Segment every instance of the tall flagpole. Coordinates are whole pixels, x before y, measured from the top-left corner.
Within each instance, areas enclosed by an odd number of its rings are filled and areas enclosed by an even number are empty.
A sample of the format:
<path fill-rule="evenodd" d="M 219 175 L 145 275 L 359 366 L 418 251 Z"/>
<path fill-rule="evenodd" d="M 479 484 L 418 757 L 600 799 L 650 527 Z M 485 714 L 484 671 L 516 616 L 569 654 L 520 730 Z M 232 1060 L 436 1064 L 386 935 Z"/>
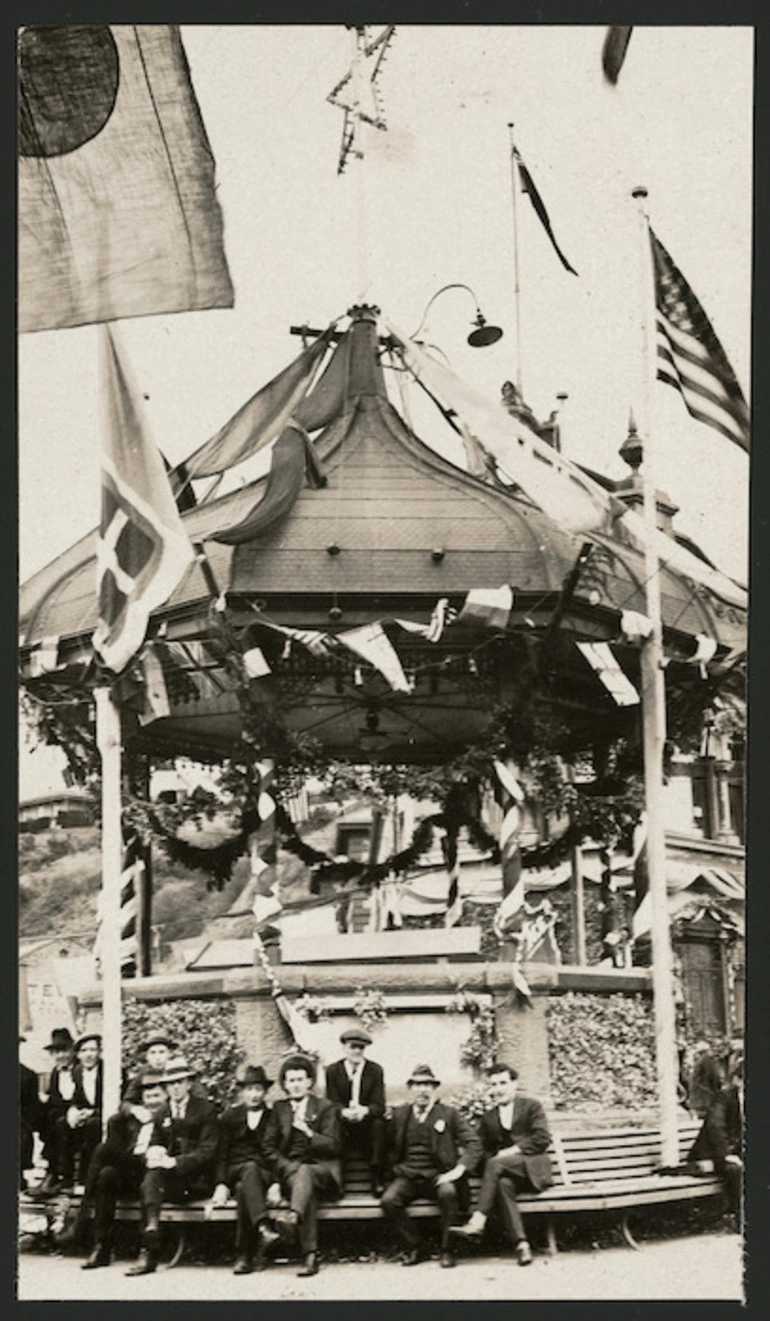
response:
<path fill-rule="evenodd" d="M 103 686 L 95 689 L 97 743 L 101 758 L 102 780 L 101 802 L 102 908 L 101 934 L 103 1074 L 102 1112 L 105 1128 L 107 1117 L 115 1113 L 119 1107 L 121 1084 L 121 932 L 120 909 L 123 847 L 121 825 L 121 729 L 120 714 L 109 687 Z"/>
<path fill-rule="evenodd" d="M 659 560 L 657 552 L 657 514 L 651 414 L 655 360 L 651 338 L 655 330 L 654 289 L 645 188 L 637 186 L 632 193 L 638 208 L 639 249 L 639 298 L 643 364 L 641 433 L 643 440 L 643 505 L 646 535 L 645 544 L 646 612 L 652 626 L 650 636 L 642 645 L 641 660 L 645 801 L 647 817 L 647 857 L 651 914 L 653 1004 L 661 1138 L 661 1156 L 664 1167 L 678 1165 L 677 1070 L 674 999 L 667 890 L 663 798 L 663 757 L 666 728 Z"/>
<path fill-rule="evenodd" d="M 512 187 L 513 245 L 514 257 L 514 287 L 515 309 L 516 343 L 516 386 L 521 401 L 523 402 L 521 329 L 519 261 L 518 226 L 518 206 L 517 202 L 518 186 L 515 146 L 513 135 L 514 124 L 509 121 L 511 183 Z"/>

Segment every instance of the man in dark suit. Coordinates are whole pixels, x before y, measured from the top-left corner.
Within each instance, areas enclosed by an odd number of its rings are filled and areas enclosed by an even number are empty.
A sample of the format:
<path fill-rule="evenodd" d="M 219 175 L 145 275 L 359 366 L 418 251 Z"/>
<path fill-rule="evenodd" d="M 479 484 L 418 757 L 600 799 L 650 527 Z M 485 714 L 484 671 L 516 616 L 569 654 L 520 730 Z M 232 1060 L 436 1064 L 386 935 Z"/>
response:
<path fill-rule="evenodd" d="M 55 1192 L 63 1185 L 63 1179 L 57 1168 L 57 1122 L 65 1116 L 73 1100 L 75 1090 L 74 1067 L 75 1062 L 74 1051 L 75 1042 L 67 1027 L 53 1030 L 50 1043 L 44 1049 L 51 1056 L 53 1063 L 49 1079 L 48 1096 L 44 1104 L 42 1121 L 44 1142 L 43 1154 L 48 1164 L 48 1171 L 39 1191 L 42 1195 Z"/>
<path fill-rule="evenodd" d="M 149 1274 L 156 1270 L 162 1201 L 183 1202 L 192 1198 L 207 1197 L 212 1192 L 214 1168 L 218 1143 L 218 1122 L 213 1105 L 208 1101 L 191 1095 L 190 1082 L 195 1073 L 181 1056 L 169 1061 L 164 1080 L 170 1100 L 155 1115 L 151 1139 L 145 1159 L 146 1171 L 139 1187 L 144 1216 L 143 1248 L 137 1261 L 126 1273 L 131 1276 Z"/>
<path fill-rule="evenodd" d="M 714 1169 L 724 1181 L 729 1213 L 737 1218 L 740 1214 L 741 1186 L 743 1167 L 742 1149 L 743 1127 L 743 1061 L 739 1059 L 732 1067 L 730 1080 L 713 1099 L 700 1131 L 687 1157 L 687 1163 L 699 1167 L 702 1162 L 713 1162 Z"/>
<path fill-rule="evenodd" d="M 383 1214 L 394 1223 L 407 1248 L 403 1264 L 410 1267 L 425 1259 L 427 1253 L 421 1238 L 405 1210 L 418 1197 L 430 1197 L 437 1200 L 441 1217 L 441 1266 L 448 1267 L 456 1265 L 448 1232 L 455 1222 L 461 1205 L 467 1210 L 470 1198 L 466 1174 L 477 1166 L 481 1154 L 478 1140 L 462 1115 L 455 1109 L 439 1101 L 436 1095 L 440 1083 L 428 1065 L 418 1065 L 407 1081 L 413 1099 L 394 1109 L 388 1132 L 390 1163 L 394 1177 L 381 1199 Z"/>
<path fill-rule="evenodd" d="M 240 1102 L 226 1110 L 220 1120 L 220 1133 L 216 1172 L 216 1184 L 212 1200 L 214 1206 L 223 1206 L 234 1190 L 238 1208 L 235 1274 L 247 1274 L 253 1270 L 255 1253 L 259 1270 L 263 1264 L 263 1249 L 279 1237 L 267 1224 L 266 1192 L 273 1186 L 272 1170 L 264 1151 L 265 1134 L 275 1122 L 272 1113 L 265 1104 L 265 1095 L 272 1083 L 261 1066 L 248 1065 L 240 1082 Z"/>
<path fill-rule="evenodd" d="M 314 1275 L 318 1272 L 317 1211 L 319 1198 L 337 1198 L 341 1190 L 341 1148 L 339 1116 L 334 1104 L 311 1093 L 316 1077 L 316 1063 L 306 1055 L 294 1054 L 283 1060 L 278 1080 L 288 1099 L 277 1101 L 273 1108 L 274 1123 L 265 1135 L 264 1151 L 284 1194 L 290 1198 L 290 1210 L 276 1212 L 273 1217 L 280 1234 L 291 1247 L 297 1239 L 305 1262 L 298 1273 L 301 1277 Z"/>
<path fill-rule="evenodd" d="M 551 1164 L 548 1149 L 551 1140 L 543 1107 L 538 1101 L 517 1095 L 518 1071 L 500 1062 L 487 1070 L 494 1107 L 482 1115 L 480 1126 L 481 1142 L 486 1161 L 476 1209 L 466 1225 L 455 1227 L 452 1233 L 469 1238 L 480 1238 L 495 1202 L 499 1200 L 507 1229 L 513 1243 L 519 1265 L 529 1265 L 533 1259 L 517 1202 L 517 1194 L 522 1190 L 540 1192 L 552 1183 Z"/>
<path fill-rule="evenodd" d="M 67 1186 L 72 1184 L 77 1171 L 81 1180 L 85 1179 L 91 1157 L 101 1137 L 102 1111 L 102 1085 L 101 1036 L 96 1033 L 87 1033 L 74 1044 L 77 1061 L 72 1070 L 74 1088 L 71 1100 L 65 1111 L 55 1121 L 53 1133 L 55 1169 L 61 1184 Z"/>
<path fill-rule="evenodd" d="M 688 1089 L 688 1107 L 698 1118 L 705 1120 L 711 1105 L 718 1095 L 723 1085 L 723 1074 L 708 1042 L 702 1039 L 694 1044 L 694 1062 L 691 1072 Z"/>
<path fill-rule="evenodd" d="M 35 1132 L 42 1132 L 44 1111 L 39 1096 L 37 1073 L 20 1060 L 19 1065 L 19 1109 L 20 1131 L 20 1190 L 26 1192 L 26 1183 L 24 1179 L 24 1171 L 30 1168 L 33 1162 Z M 27 1039 L 19 1034 L 19 1045 Z"/>
<path fill-rule="evenodd" d="M 363 1156 L 369 1164 L 372 1195 L 379 1198 L 384 1190 L 383 1174 L 385 1139 L 385 1094 L 383 1070 L 379 1064 L 364 1058 L 364 1050 L 373 1040 L 366 1031 L 360 1028 L 352 1028 L 343 1032 L 339 1038 L 345 1049 L 345 1057 L 331 1064 L 326 1070 L 326 1096 L 338 1109 L 341 1122 L 343 1163 L 347 1152 L 354 1152 Z"/>
<path fill-rule="evenodd" d="M 98 1144 L 91 1158 L 86 1179 L 84 1196 L 71 1237 L 76 1241 L 83 1229 L 90 1204 L 94 1203 L 95 1217 L 94 1221 L 95 1235 L 93 1249 L 81 1269 L 90 1270 L 109 1265 L 111 1259 L 116 1201 L 118 1197 L 138 1198 L 145 1171 L 145 1158 L 153 1136 L 155 1117 L 167 1101 L 168 1096 L 162 1073 L 146 1069 L 141 1078 L 141 1108 L 148 1118 L 142 1119 L 121 1109 L 108 1119 L 106 1140 Z"/>

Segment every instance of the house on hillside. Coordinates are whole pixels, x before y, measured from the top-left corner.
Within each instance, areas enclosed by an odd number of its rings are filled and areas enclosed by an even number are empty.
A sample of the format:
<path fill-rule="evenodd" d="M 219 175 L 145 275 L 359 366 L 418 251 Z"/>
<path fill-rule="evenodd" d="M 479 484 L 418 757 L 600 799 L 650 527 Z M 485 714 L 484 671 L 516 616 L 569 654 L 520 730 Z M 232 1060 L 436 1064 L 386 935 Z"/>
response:
<path fill-rule="evenodd" d="M 92 796 L 84 790 L 71 789 L 27 799 L 20 802 L 18 812 L 19 832 L 39 832 L 53 828 L 79 827 L 92 825 L 95 820 L 95 804 Z"/>

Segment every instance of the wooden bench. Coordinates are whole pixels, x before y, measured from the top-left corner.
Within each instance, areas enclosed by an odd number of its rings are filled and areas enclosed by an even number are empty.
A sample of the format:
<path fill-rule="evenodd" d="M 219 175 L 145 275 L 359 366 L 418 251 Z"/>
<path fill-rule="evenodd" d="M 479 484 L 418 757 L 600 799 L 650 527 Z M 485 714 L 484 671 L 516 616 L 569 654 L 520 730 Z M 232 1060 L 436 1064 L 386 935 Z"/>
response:
<path fill-rule="evenodd" d="M 557 1215 L 608 1211 L 616 1216 L 626 1242 L 634 1249 L 640 1249 L 629 1227 L 629 1216 L 645 1206 L 721 1196 L 724 1185 L 716 1175 L 698 1176 L 686 1173 L 672 1174 L 658 1173 L 661 1161 L 660 1133 L 653 1129 L 629 1127 L 584 1133 L 555 1135 L 551 1149 L 554 1184 L 542 1193 L 519 1196 L 519 1206 L 524 1216 L 546 1216 L 548 1251 L 554 1255 L 558 1250 L 555 1226 Z M 383 1215 L 378 1201 L 371 1195 L 367 1168 L 355 1159 L 346 1168 L 344 1193 L 338 1200 L 320 1205 L 318 1219 L 334 1221 L 375 1219 Z M 178 1233 L 170 1268 L 179 1263 L 185 1247 L 185 1229 L 190 1224 L 235 1222 L 237 1205 L 232 1198 L 223 1207 L 209 1208 L 204 1200 L 179 1205 L 168 1203 L 163 1206 L 162 1221 L 177 1227 Z M 696 1121 L 682 1124 L 679 1130 L 679 1160 L 683 1163 L 701 1125 Z M 122 1221 L 140 1221 L 142 1212 L 138 1202 L 118 1201 L 116 1219 Z M 438 1216 L 436 1203 L 419 1199 L 409 1207 L 410 1216 L 425 1218 Z M 22 1203 L 44 1215 L 45 1204 L 27 1197 Z M 77 1190 L 69 1199 L 70 1210 L 79 1205 L 83 1190 Z M 479 1186 L 479 1178 L 470 1179 L 474 1198 Z"/>

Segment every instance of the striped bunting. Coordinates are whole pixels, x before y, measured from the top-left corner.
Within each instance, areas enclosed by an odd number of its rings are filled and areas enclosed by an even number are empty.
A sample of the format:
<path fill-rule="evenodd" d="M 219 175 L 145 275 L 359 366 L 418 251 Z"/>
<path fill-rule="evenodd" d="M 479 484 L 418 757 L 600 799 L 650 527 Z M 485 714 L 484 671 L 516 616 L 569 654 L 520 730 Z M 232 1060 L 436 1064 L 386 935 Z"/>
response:
<path fill-rule="evenodd" d="M 276 804 L 274 793 L 274 762 L 266 757 L 257 764 L 260 780 L 257 808 L 260 825 L 251 842 L 251 873 L 255 883 L 253 911 L 258 928 L 281 913 L 282 906 L 278 891 L 278 878 L 276 868 L 276 836 L 275 832 Z"/>
<path fill-rule="evenodd" d="M 138 950 L 138 923 L 142 880 L 145 868 L 140 837 L 132 833 L 126 840 L 122 860 L 120 910 L 120 955 L 121 969 L 125 975 L 131 975 L 135 969 Z M 100 968 L 103 925 L 103 896 L 100 892 L 97 908 L 99 923 L 93 949 L 98 968 Z"/>
<path fill-rule="evenodd" d="M 679 390 L 688 411 L 695 419 L 712 427 L 748 452 L 750 445 L 749 410 L 734 372 L 706 314 L 694 293 L 664 247 L 650 228 L 655 287 L 657 348 L 658 365 L 657 378 Z"/>
<path fill-rule="evenodd" d="M 449 878 L 447 900 L 447 905 L 444 922 L 445 927 L 451 927 L 459 921 L 462 915 L 463 907 L 459 892 L 459 879 L 460 871 L 458 853 L 458 832 L 448 830 L 442 840 L 441 845 Z"/>

